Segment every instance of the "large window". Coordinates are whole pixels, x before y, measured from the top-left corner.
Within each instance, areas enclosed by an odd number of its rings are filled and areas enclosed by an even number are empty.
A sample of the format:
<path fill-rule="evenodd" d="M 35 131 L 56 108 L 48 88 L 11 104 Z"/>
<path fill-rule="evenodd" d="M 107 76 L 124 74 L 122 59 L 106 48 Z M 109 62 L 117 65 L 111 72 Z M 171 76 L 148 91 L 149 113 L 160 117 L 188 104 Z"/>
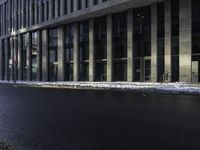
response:
<path fill-rule="evenodd" d="M 157 73 L 158 77 L 158 81 L 162 81 L 163 76 L 164 72 L 164 32 L 165 34 L 164 28 L 165 30 L 164 25 L 164 2 L 160 2 L 162 3 L 158 3 L 157 7 L 158 21 L 158 25 L 157 23 L 158 29 L 158 34 L 157 38 L 158 37 L 157 41 L 158 43 L 157 42 L 158 48 L 158 60 L 157 65 L 158 63 Z"/>
<path fill-rule="evenodd" d="M 107 79 L 107 68 L 106 70 L 107 65 L 106 60 L 107 62 L 107 25 L 106 27 L 107 22 L 107 18 L 105 17 L 101 17 L 99 18 L 95 18 L 94 21 L 94 43 L 95 59 L 95 63 L 96 67 L 95 72 L 95 80 L 98 81 L 106 81 Z"/>
<path fill-rule="evenodd" d="M 23 34 L 22 37 L 22 80 L 26 81 L 27 79 L 27 45 L 28 47 L 27 43 L 28 41 L 27 34 Z"/>
<path fill-rule="evenodd" d="M 127 13 L 125 12 L 121 12 L 123 13 L 114 14 L 112 19 L 113 21 L 113 34 L 112 38 L 113 48 L 113 60 L 114 58 L 113 67 L 113 80 L 116 81 L 126 81 L 127 79 L 127 42 Z"/>
<path fill-rule="evenodd" d="M 199 12 L 200 8 L 200 1 L 198 0 L 192 0 L 192 61 L 197 63 L 198 65 L 198 67 L 196 71 L 195 71 L 193 67 L 193 73 L 196 72 L 198 72 L 198 81 L 200 81 L 200 16 Z"/>
<path fill-rule="evenodd" d="M 49 32 L 49 60 L 48 58 L 49 64 L 48 62 L 49 68 L 49 81 L 57 81 L 58 64 L 57 60 L 58 58 L 57 54 L 58 52 L 58 36 L 57 29 L 50 29 Z"/>
<path fill-rule="evenodd" d="M 79 45 L 78 43 L 79 47 L 79 53 L 80 69 L 80 80 L 84 81 L 88 81 L 89 79 L 89 23 L 88 21 L 84 21 L 79 23 Z"/>
<path fill-rule="evenodd" d="M 133 33 L 134 31 L 133 40 L 134 45 L 133 43 L 134 49 L 133 47 L 134 59 L 134 81 L 149 81 L 151 77 L 150 78 L 151 72 L 151 68 L 149 64 L 150 64 L 151 56 L 151 8 L 152 7 L 148 6 L 146 7 L 145 7 L 134 9 L 133 14 L 133 22 L 134 20 L 133 27 Z"/>
<path fill-rule="evenodd" d="M 72 25 L 67 25 L 65 29 L 65 80 L 68 81 L 73 81 L 73 64 L 74 58 L 73 60 L 74 46 L 73 48 L 74 34 L 73 36 L 74 32 L 74 26 Z"/>
<path fill-rule="evenodd" d="M 32 39 L 31 54 L 31 64 L 32 62 L 31 71 L 31 76 L 33 81 L 36 81 L 37 79 L 38 65 L 37 61 L 38 51 L 38 46 L 37 39 L 38 41 L 38 36 L 37 32 L 33 32 L 35 33 L 32 33 Z"/>
<path fill-rule="evenodd" d="M 172 25 L 171 23 L 172 31 L 172 42 L 171 40 L 172 44 L 172 66 L 171 81 L 174 82 L 178 82 L 179 80 L 179 0 L 173 1 L 175 0 L 171 0 L 171 10 L 172 8 L 171 15 L 171 19 Z"/>

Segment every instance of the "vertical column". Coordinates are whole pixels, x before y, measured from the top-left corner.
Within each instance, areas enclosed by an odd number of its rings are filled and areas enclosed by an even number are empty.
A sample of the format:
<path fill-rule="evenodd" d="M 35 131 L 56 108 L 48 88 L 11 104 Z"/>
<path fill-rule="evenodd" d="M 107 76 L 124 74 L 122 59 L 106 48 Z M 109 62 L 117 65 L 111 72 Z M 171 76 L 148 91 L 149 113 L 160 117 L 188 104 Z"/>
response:
<path fill-rule="evenodd" d="M 73 71 L 74 81 L 78 81 L 79 79 L 79 56 L 78 41 L 78 23 L 75 23 L 74 26 L 74 70 Z"/>
<path fill-rule="evenodd" d="M 21 0 L 21 28 L 24 28 L 24 1 L 26 0 Z"/>
<path fill-rule="evenodd" d="M 89 22 L 89 81 L 94 81 L 95 79 L 94 80 L 95 76 L 94 75 L 95 71 L 94 52 L 94 19 L 90 19 Z"/>
<path fill-rule="evenodd" d="M 35 24 L 37 24 L 38 16 L 39 15 L 37 15 L 39 11 L 38 8 L 38 2 L 39 4 L 38 0 L 34 0 L 34 6 L 35 10 L 34 14 L 35 12 L 34 16 L 35 14 L 34 20 L 35 18 L 34 23 Z M 41 14 L 40 13 L 40 15 L 41 15 Z"/>
<path fill-rule="evenodd" d="M 153 82 L 157 82 L 157 66 L 158 68 L 157 63 L 157 5 L 155 2 L 153 5 L 152 3 L 151 10 L 151 81 Z"/>
<path fill-rule="evenodd" d="M 10 8 L 10 1 L 8 1 L 7 16 L 8 18 L 8 25 L 7 23 L 8 28 L 8 32 L 10 32 L 10 10 L 9 12 Z"/>
<path fill-rule="evenodd" d="M 180 19 L 180 24 L 179 28 L 180 36 L 179 42 L 180 48 L 180 69 L 180 81 L 183 82 L 191 82 L 192 74 L 192 67 L 191 69 L 192 63 L 191 57 L 192 53 L 192 11 L 191 0 L 180 0 L 180 13 L 179 11 Z"/>
<path fill-rule="evenodd" d="M 49 46 L 48 42 L 49 44 L 48 35 L 48 30 L 42 30 L 42 81 L 48 81 L 48 44 Z"/>
<path fill-rule="evenodd" d="M 33 0 L 30 0 L 29 3 L 29 8 L 30 14 L 29 18 L 30 22 L 30 26 L 33 25 L 33 14 L 34 16 L 32 9 L 33 11 L 32 6 L 33 4 Z"/>
<path fill-rule="evenodd" d="M 4 76 L 5 80 L 9 80 L 8 75 L 9 77 L 9 62 L 8 58 L 9 60 L 8 55 L 8 50 L 9 52 L 8 45 L 8 40 L 10 39 L 5 39 L 4 45 L 5 59 L 5 78 Z"/>
<path fill-rule="evenodd" d="M 27 80 L 30 81 L 31 79 L 31 71 L 32 73 L 31 69 L 32 71 L 31 62 L 31 52 L 32 54 L 31 50 L 32 46 L 31 47 L 32 43 L 32 37 L 31 33 L 27 33 Z"/>
<path fill-rule="evenodd" d="M 113 61 L 112 46 L 112 16 L 110 13 L 107 17 L 107 81 L 110 82 L 113 80 Z"/>
<path fill-rule="evenodd" d="M 166 0 L 165 3 L 165 47 L 164 45 L 165 49 L 165 73 L 167 73 L 168 72 L 170 77 L 171 77 L 172 67 L 172 58 L 171 60 L 172 55 L 171 53 L 172 49 L 171 40 L 172 40 L 171 27 L 171 0 Z"/>
<path fill-rule="evenodd" d="M 53 0 L 49 0 L 49 19 L 52 19 L 53 17 Z"/>
<path fill-rule="evenodd" d="M 60 0 L 60 14 L 62 17 L 65 13 L 65 5 L 67 4 L 64 4 L 68 2 L 65 0 Z"/>
<path fill-rule="evenodd" d="M 3 51 L 2 39 L 0 39 L 0 80 L 4 79 L 3 78 L 3 55 L 1 54 L 3 54 L 2 50 Z"/>
<path fill-rule="evenodd" d="M 55 0 L 55 5 L 54 3 L 55 7 L 54 12 L 55 10 L 54 14 L 55 12 L 55 18 L 59 17 L 58 16 L 58 11 L 60 11 L 59 7 L 58 6 L 59 3 L 57 2 L 60 0 Z"/>
<path fill-rule="evenodd" d="M 93 0 L 88 0 L 89 2 L 89 7 L 93 6 Z"/>
<path fill-rule="evenodd" d="M 127 67 L 128 74 L 127 72 L 128 77 L 127 75 L 128 82 L 132 82 L 133 80 L 133 68 L 134 70 L 133 63 L 133 11 L 131 10 L 128 11 L 128 16 L 126 17 L 128 17 L 127 21 L 128 19 L 127 28 L 127 49 L 128 47 L 127 51 L 128 49 L 127 55 L 128 53 L 128 60 L 127 64 L 128 63 L 127 65 L 128 69 Z"/>
<path fill-rule="evenodd" d="M 71 12 L 71 0 L 67 0 L 67 9 L 69 15 Z"/>
<path fill-rule="evenodd" d="M 47 7 L 47 1 L 44 0 L 44 19 L 45 21 L 48 20 L 47 15 L 48 11 L 47 13 L 47 9 L 48 5 Z"/>
<path fill-rule="evenodd" d="M 29 24 L 29 0 L 27 0 L 26 3 L 26 25 L 28 28 Z"/>
<path fill-rule="evenodd" d="M 43 0 L 39 0 L 38 3 L 39 10 L 38 11 L 38 18 L 39 16 L 38 21 L 40 24 L 42 21 L 42 16 L 44 16 L 43 12 L 45 12 L 41 9 L 43 9 L 42 5 L 43 7 Z"/>
<path fill-rule="evenodd" d="M 85 8 L 86 4 L 86 0 L 82 0 L 82 6 L 81 6 L 83 10 Z"/>
<path fill-rule="evenodd" d="M 77 11 L 78 9 L 78 4 L 77 0 L 73 0 L 74 5 L 73 3 L 74 8 L 74 11 Z"/>
<path fill-rule="evenodd" d="M 18 37 L 18 80 L 22 80 L 22 35 L 19 34 Z"/>
<path fill-rule="evenodd" d="M 5 4 L 6 3 L 2 4 L 3 8 L 3 12 L 2 13 L 3 17 L 3 21 L 1 25 L 2 25 L 3 29 L 2 27 L 3 30 L 2 33 L 5 34 Z"/>
<path fill-rule="evenodd" d="M 18 78 L 18 37 L 16 34 L 13 39 L 13 43 L 14 57 L 13 63 L 14 71 L 14 80 L 16 81 Z"/>
<path fill-rule="evenodd" d="M 41 53 L 42 55 L 42 32 L 41 31 L 37 31 L 37 52 L 38 50 L 37 55 L 37 81 L 40 81 L 41 79 L 41 73 L 42 67 L 41 69 L 42 64 L 42 60 L 41 57 L 42 59 Z"/>
<path fill-rule="evenodd" d="M 65 69 L 64 64 L 64 60 L 65 56 L 64 53 L 65 49 L 64 51 L 65 48 L 64 43 L 65 45 L 64 40 L 64 27 L 62 26 L 58 28 L 58 80 L 60 81 L 64 81 L 64 67 Z"/>
<path fill-rule="evenodd" d="M 14 46 L 13 41 L 13 37 L 11 37 L 10 40 L 10 45 L 11 59 L 9 61 L 10 75 L 12 81 L 14 78 L 14 64 L 13 66 L 14 60 L 14 49 L 13 44 Z"/>

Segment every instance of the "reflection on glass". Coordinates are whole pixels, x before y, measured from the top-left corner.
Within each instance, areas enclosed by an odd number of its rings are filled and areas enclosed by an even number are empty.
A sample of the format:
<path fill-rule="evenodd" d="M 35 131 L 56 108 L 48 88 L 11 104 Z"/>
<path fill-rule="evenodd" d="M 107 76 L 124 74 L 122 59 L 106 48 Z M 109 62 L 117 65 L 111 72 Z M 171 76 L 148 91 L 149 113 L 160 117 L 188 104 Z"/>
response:
<path fill-rule="evenodd" d="M 37 44 L 38 36 L 37 32 L 33 32 L 35 33 L 32 33 L 32 40 L 31 53 L 31 57 L 32 61 L 30 62 L 32 62 L 31 71 L 32 80 L 35 81 L 37 80 L 37 70 L 38 68 L 37 63 L 37 59 L 38 51 Z"/>
<path fill-rule="evenodd" d="M 57 61 L 58 57 L 57 55 L 58 51 L 58 36 L 57 29 L 50 29 L 49 32 L 49 81 L 57 81 L 57 76 L 58 68 L 57 64 L 58 65 Z"/>

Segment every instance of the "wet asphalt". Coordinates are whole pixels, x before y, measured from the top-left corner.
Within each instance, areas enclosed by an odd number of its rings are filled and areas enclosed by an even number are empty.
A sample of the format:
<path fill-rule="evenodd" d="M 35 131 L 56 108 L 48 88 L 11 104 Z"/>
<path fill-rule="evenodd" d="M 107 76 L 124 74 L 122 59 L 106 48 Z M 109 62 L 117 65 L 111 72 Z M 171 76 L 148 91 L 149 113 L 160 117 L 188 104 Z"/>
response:
<path fill-rule="evenodd" d="M 184 95 L 177 95 L 149 94 L 127 91 L 84 90 L 55 89 L 16 87 L 0 85 L 0 143 L 11 143 L 12 149 L 27 150 L 200 150 L 200 96 Z"/>

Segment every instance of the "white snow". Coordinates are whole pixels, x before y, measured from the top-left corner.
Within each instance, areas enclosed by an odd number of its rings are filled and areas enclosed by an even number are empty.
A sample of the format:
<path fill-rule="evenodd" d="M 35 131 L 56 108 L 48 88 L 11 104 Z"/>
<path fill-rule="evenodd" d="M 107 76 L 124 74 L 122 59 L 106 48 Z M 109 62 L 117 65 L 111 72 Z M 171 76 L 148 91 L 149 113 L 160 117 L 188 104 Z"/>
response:
<path fill-rule="evenodd" d="M 58 88 L 78 89 L 112 89 L 131 90 L 150 91 L 155 91 L 160 92 L 158 91 L 169 93 L 191 93 L 200 94 L 200 84 L 182 83 L 183 82 L 171 83 L 161 83 L 141 82 L 58 82 L 40 82 L 22 81 L 17 81 L 16 83 L 17 85 L 34 86 L 39 87 Z M 9 81 L 0 81 L 0 83 L 4 83 L 13 84 L 13 81 L 7 82 Z"/>

